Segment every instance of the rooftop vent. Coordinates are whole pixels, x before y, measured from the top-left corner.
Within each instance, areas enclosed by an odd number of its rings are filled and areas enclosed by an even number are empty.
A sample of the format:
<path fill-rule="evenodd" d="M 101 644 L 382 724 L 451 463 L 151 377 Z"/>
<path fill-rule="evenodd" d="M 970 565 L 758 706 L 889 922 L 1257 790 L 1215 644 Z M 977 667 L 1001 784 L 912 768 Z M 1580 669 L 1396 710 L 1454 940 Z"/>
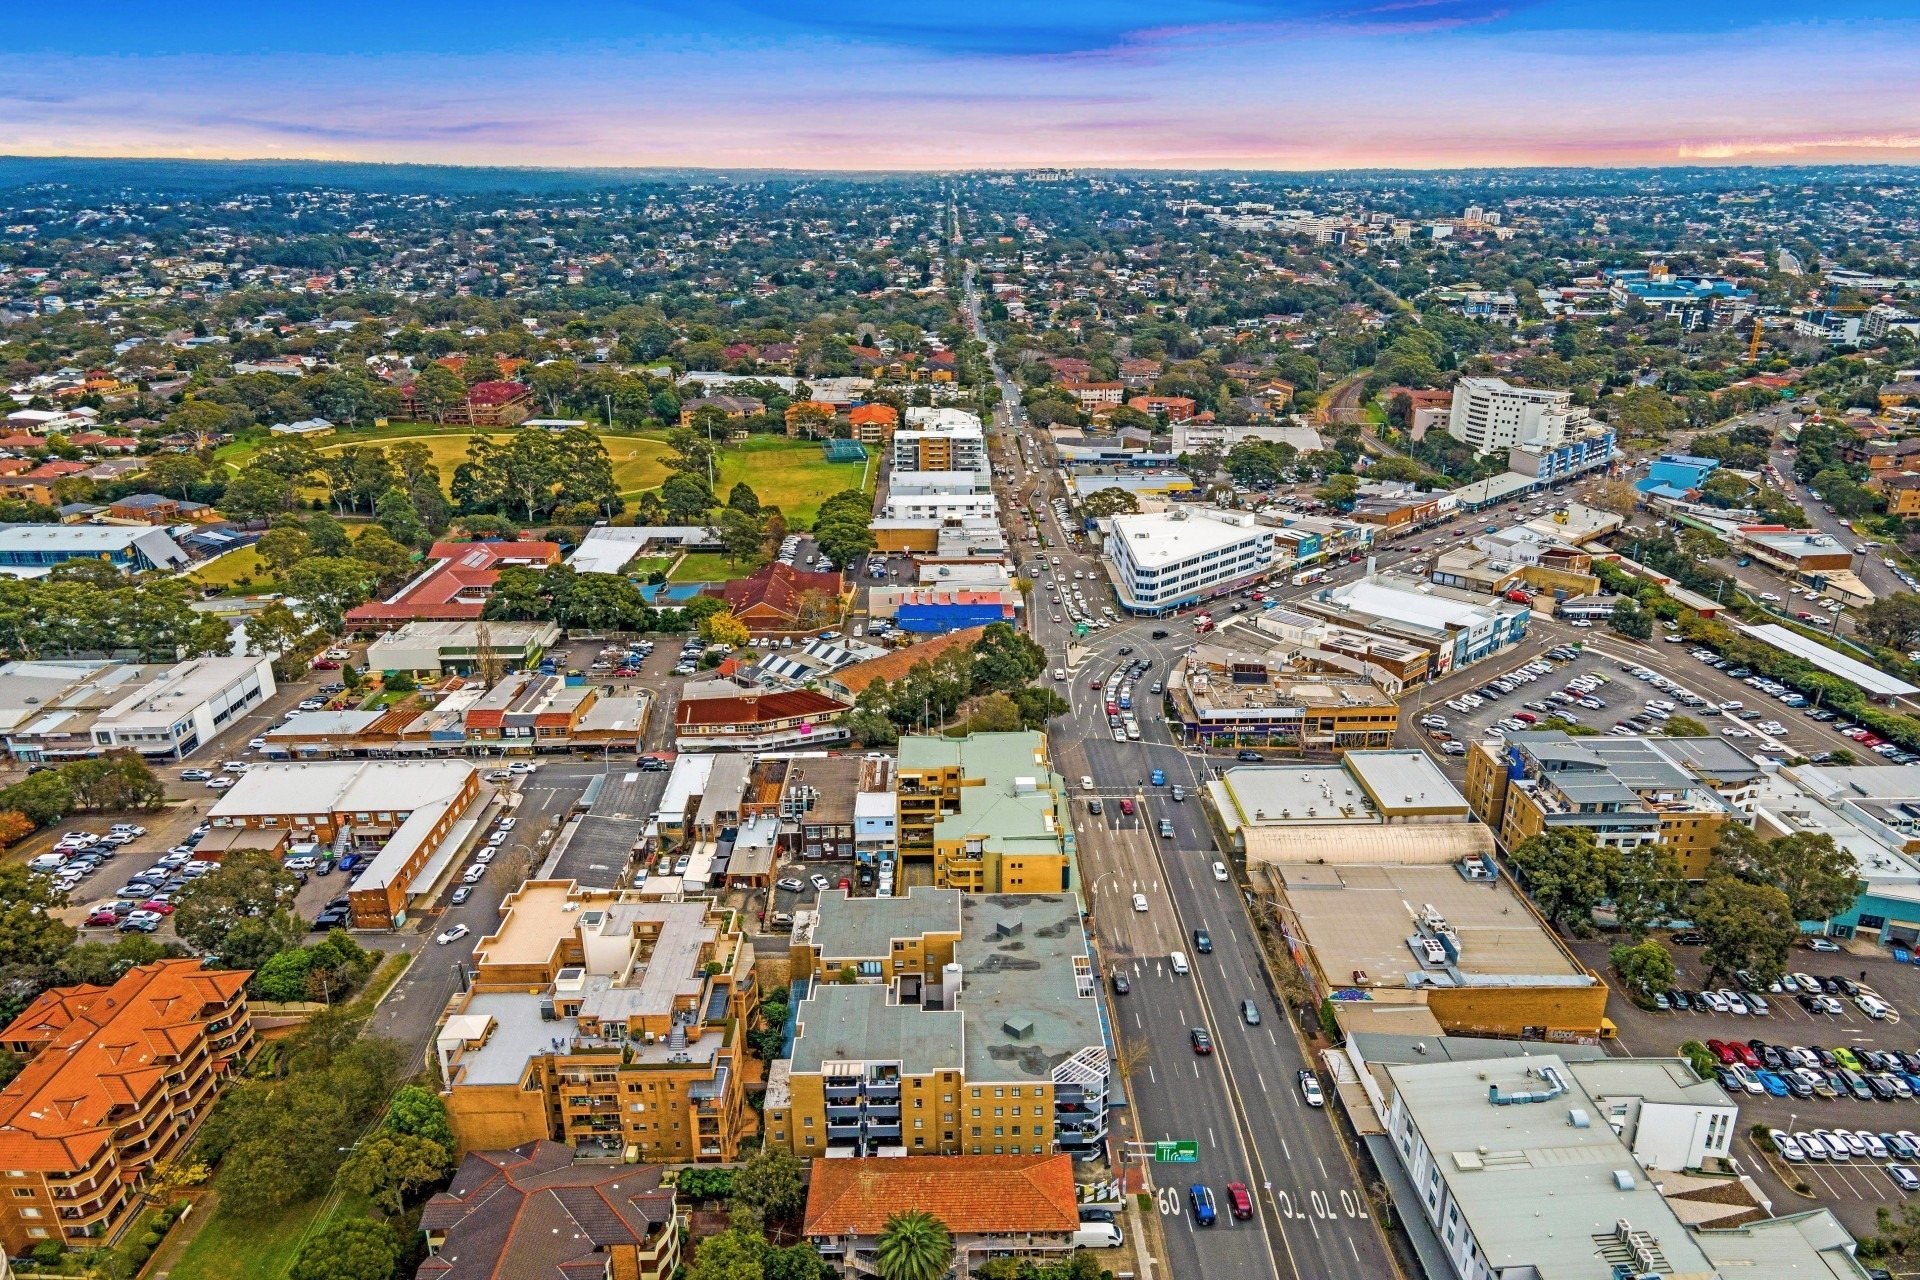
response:
<path fill-rule="evenodd" d="M 1002 1029 L 1011 1039 L 1018 1041 L 1030 1040 L 1034 1034 L 1034 1026 L 1031 1020 L 1026 1018 L 1012 1017 L 1003 1022 Z"/>

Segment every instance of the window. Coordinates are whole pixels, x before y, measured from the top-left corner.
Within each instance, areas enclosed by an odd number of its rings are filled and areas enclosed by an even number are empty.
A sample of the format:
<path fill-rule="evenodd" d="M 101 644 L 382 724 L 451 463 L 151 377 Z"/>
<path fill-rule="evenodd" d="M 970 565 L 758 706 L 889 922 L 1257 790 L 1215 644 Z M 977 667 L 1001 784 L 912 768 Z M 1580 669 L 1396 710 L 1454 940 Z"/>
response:
<path fill-rule="evenodd" d="M 32 1189 L 27 1187 L 21 1187 L 13 1189 L 13 1195 L 17 1198 L 31 1198 L 34 1193 Z"/>
<path fill-rule="evenodd" d="M 19 1216 L 25 1219 L 39 1219 L 42 1215 L 42 1211 L 36 1207 L 23 1207 L 18 1210 Z"/>

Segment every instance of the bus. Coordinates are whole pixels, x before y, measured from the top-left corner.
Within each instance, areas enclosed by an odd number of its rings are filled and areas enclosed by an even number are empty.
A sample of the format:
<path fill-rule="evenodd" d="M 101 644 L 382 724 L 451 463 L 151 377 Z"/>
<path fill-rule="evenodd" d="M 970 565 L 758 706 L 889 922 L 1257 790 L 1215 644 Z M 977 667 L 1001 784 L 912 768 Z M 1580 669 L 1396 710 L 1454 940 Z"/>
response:
<path fill-rule="evenodd" d="M 1292 584 L 1297 587 L 1325 581 L 1328 575 L 1326 569 L 1314 569 L 1296 573 L 1292 578 Z"/>

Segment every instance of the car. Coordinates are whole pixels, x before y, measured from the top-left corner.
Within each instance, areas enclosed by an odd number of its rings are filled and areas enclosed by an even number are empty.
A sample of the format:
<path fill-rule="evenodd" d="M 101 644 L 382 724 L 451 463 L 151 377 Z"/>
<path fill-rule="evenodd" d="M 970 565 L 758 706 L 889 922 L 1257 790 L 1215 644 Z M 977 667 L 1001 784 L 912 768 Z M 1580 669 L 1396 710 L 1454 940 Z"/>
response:
<path fill-rule="evenodd" d="M 162 897 L 154 897 L 141 904 L 140 910 L 163 916 L 172 914 L 175 909 L 171 902 Z"/>
<path fill-rule="evenodd" d="M 1820 937 L 1813 937 L 1808 940 L 1806 944 L 1809 950 L 1821 953 L 1836 953 L 1841 950 L 1840 946 L 1828 938 Z"/>
<path fill-rule="evenodd" d="M 1768 1135 L 1778 1153 L 1788 1162 L 1803 1162 L 1806 1158 L 1806 1152 L 1792 1136 L 1780 1129 L 1769 1129 Z"/>
<path fill-rule="evenodd" d="M 1790 1136 L 1801 1149 L 1808 1160 L 1828 1160 L 1831 1154 L 1829 1147 L 1815 1134 L 1804 1131 L 1797 1131 Z"/>
<path fill-rule="evenodd" d="M 117 925 L 122 917 L 111 909 L 101 908 L 90 913 L 84 921 L 84 925 L 90 927 L 100 927 Z"/>
<path fill-rule="evenodd" d="M 1130 980 L 1124 972 L 1116 970 L 1111 974 L 1110 984 L 1115 995 L 1125 995 L 1130 993 Z"/>
<path fill-rule="evenodd" d="M 824 892 L 832 887 L 830 881 L 823 875 L 816 873 L 809 876 L 809 880 L 816 891 Z"/>
<path fill-rule="evenodd" d="M 474 891 L 473 885 L 461 885 L 454 890 L 450 900 L 453 905 L 461 905 L 470 899 Z"/>
<path fill-rule="evenodd" d="M 1241 749 L 1236 754 L 1236 760 L 1244 762 L 1259 762 L 1263 758 L 1258 751 L 1247 749 Z"/>
<path fill-rule="evenodd" d="M 1120 802 L 1121 814 L 1128 816 L 1133 816 L 1136 811 L 1133 800 L 1129 798 L 1123 798 Z"/>
<path fill-rule="evenodd" d="M 491 862 L 499 851 L 497 846 L 482 846 L 474 853 L 475 863 L 486 864 Z"/>
<path fill-rule="evenodd" d="M 1316 1075 L 1311 1069 L 1302 1068 L 1297 1071 L 1298 1085 L 1304 1101 L 1309 1107 L 1324 1107 L 1324 1095 Z"/>
<path fill-rule="evenodd" d="M 1149 911 L 1149 906 L 1147 896 L 1141 893 L 1134 893 L 1132 896 L 1132 906 L 1134 911 L 1142 913 Z"/>
<path fill-rule="evenodd" d="M 453 925 L 436 936 L 436 943 L 446 945 L 456 941 L 468 935 L 471 931 L 468 925 L 463 923 Z"/>
<path fill-rule="evenodd" d="M 1260 1012 L 1256 1004 L 1250 999 L 1241 1001 L 1241 1011 L 1244 1022 L 1250 1026 L 1260 1025 L 1262 1020 Z"/>
<path fill-rule="evenodd" d="M 1818 1128 L 1810 1132 L 1826 1151 L 1831 1160 L 1845 1162 L 1851 1160 L 1851 1150 L 1845 1140 L 1833 1131 Z"/>
<path fill-rule="evenodd" d="M 1216 861 L 1212 865 L 1213 879 L 1218 882 L 1225 882 L 1229 880 L 1229 873 L 1224 863 Z"/>
<path fill-rule="evenodd" d="M 203 785 L 207 788 L 222 791 L 229 789 L 235 785 L 235 780 L 232 776 L 222 775 L 207 780 Z"/>
<path fill-rule="evenodd" d="M 1193 939 L 1196 951 L 1200 954 L 1211 954 L 1214 949 L 1208 931 L 1203 928 L 1196 928 L 1193 932 Z"/>
<path fill-rule="evenodd" d="M 1203 1184 L 1191 1184 L 1189 1191 L 1189 1198 L 1195 1222 L 1200 1226 L 1211 1227 L 1217 1223 L 1217 1212 L 1213 1195 L 1210 1189 Z"/>
<path fill-rule="evenodd" d="M 1213 1047 L 1209 1033 L 1203 1028 L 1191 1028 L 1189 1037 L 1193 1052 L 1197 1055 L 1212 1055 Z"/>
<path fill-rule="evenodd" d="M 791 892 L 802 892 L 807 887 L 803 881 L 795 877 L 784 877 L 776 881 L 776 888 Z"/>
<path fill-rule="evenodd" d="M 1231 1217 L 1240 1220 L 1250 1219 L 1253 1214 L 1253 1201 L 1247 1184 L 1243 1182 L 1230 1182 L 1226 1188 Z"/>

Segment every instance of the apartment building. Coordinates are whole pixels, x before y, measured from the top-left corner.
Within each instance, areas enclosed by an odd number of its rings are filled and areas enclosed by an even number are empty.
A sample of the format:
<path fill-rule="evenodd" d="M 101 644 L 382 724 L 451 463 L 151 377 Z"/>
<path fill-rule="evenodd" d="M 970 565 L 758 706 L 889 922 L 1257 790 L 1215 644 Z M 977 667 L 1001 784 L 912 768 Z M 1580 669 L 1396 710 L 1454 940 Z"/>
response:
<path fill-rule="evenodd" d="M 957 409 L 916 407 L 907 409 L 907 424 L 893 433 L 890 458 L 893 469 L 900 471 L 979 471 L 987 468 L 984 434 L 979 417 Z"/>
<path fill-rule="evenodd" d="M 1531 450 L 1553 449 L 1565 441 L 1571 427 L 1587 423 L 1587 410 L 1573 405 L 1569 391 L 1515 386 L 1495 377 L 1462 377 L 1455 385 L 1448 429 L 1450 436 L 1471 446 L 1477 454 L 1488 454 L 1522 446 Z"/>
<path fill-rule="evenodd" d="M 806 1157 L 953 1155 L 1094 1157 L 1104 1147 L 1110 1066 L 1101 1025 L 1097 976 L 1075 896 L 1064 894 L 975 895 L 917 886 L 904 897 L 855 899 L 836 889 L 821 893 L 816 909 L 797 914 L 789 966 L 800 998 L 791 1050 L 769 1073 L 764 1125 L 767 1141 Z"/>
<path fill-rule="evenodd" d="M 1251 514 L 1202 507 L 1156 514 L 1115 515 L 1103 554 L 1122 607 L 1132 614 L 1161 615 L 1208 597 L 1227 593 L 1264 577 L 1276 564 L 1276 540 L 1274 528 L 1256 523 Z"/>
<path fill-rule="evenodd" d="M 71 1247 L 94 1247 L 113 1239 L 131 1223 L 141 1208 L 143 1171 L 183 1151 L 214 1103 L 218 1083 L 250 1055 L 256 1043 L 244 992 L 249 972 L 206 970 L 197 959 L 169 959 L 131 969 L 110 987 L 85 985 L 42 992 L 0 1035 L 0 1044 L 26 1061 L 19 1075 L 0 1092 L 0 1176 L 10 1191 L 0 1207 L 0 1244 L 8 1255 L 23 1255 L 49 1240 Z"/>
<path fill-rule="evenodd" d="M 1756 763 L 1719 738 L 1570 737 L 1557 731 L 1540 731 L 1511 741 L 1483 740 L 1472 743 L 1467 756 L 1464 790 L 1475 816 L 1497 830 L 1507 849 L 1549 828 L 1588 827 L 1600 843 L 1629 849 L 1653 842 L 1668 848 L 1688 879 L 1704 878 L 1712 851 L 1726 822 L 1748 822 L 1753 789 L 1762 772 Z"/>
<path fill-rule="evenodd" d="M 935 885 L 985 893 L 1059 893 L 1073 890 L 1074 839 L 1063 780 L 1053 771 L 1044 734 L 1036 731 L 972 734 L 960 739 L 907 735 L 898 744 L 896 798 L 899 847 L 903 857 L 932 857 Z"/>
<path fill-rule="evenodd" d="M 732 1161 L 748 1126 L 741 1066 L 742 1032 L 756 1002 L 752 951 L 735 914 L 703 901 L 650 901 L 631 891 L 583 889 L 571 881 L 539 880 L 526 882 L 502 902 L 500 924 L 474 950 L 471 984 L 442 1021 L 436 1040 L 445 1100 L 461 1150 L 502 1148 L 542 1139 L 633 1154 L 635 1159 L 663 1163 Z"/>

